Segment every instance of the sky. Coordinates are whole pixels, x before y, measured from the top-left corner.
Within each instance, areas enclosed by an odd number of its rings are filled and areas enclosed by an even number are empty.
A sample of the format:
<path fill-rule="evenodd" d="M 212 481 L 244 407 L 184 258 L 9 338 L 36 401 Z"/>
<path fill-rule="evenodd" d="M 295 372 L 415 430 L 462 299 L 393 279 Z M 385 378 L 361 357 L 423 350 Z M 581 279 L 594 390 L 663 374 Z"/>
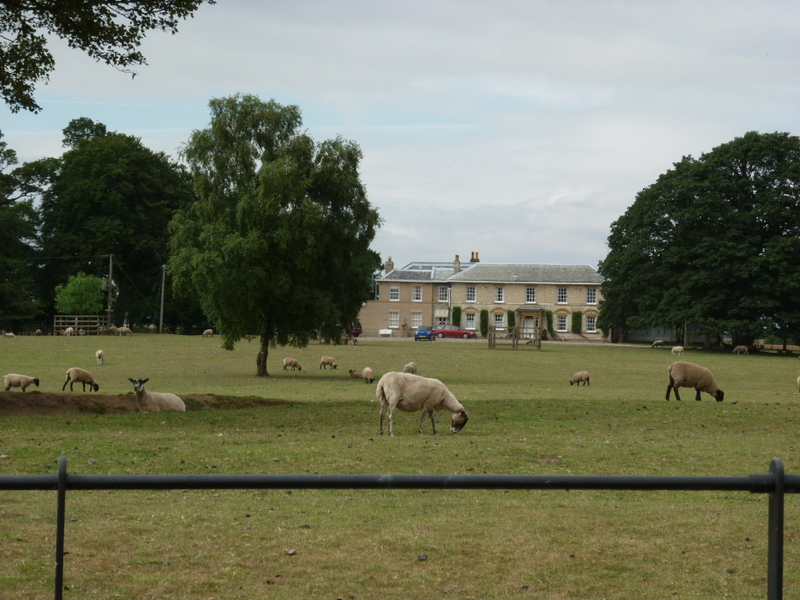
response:
<path fill-rule="evenodd" d="M 217 5 L 204 5 L 173 34 L 151 31 L 141 48 L 147 60 L 134 77 L 94 61 L 57 38 L 50 45 L 57 63 L 48 83 L 39 85 L 35 94 L 41 113 L 14 113 L 0 105 L 0 132 L 21 163 L 62 154 L 62 131 L 73 118 L 88 117 L 111 130 L 140 137 L 145 146 L 176 159 L 192 131 L 209 126 L 208 100 L 242 93 L 300 107 L 306 132 L 319 141 L 340 136 L 362 147 L 361 179 L 383 222 L 371 247 L 399 267 L 413 261 L 467 261 L 474 251 L 486 263 L 597 264 L 606 257 L 610 225 L 626 211 L 639 193 L 686 155 L 697 157 L 750 131 L 800 133 L 800 5 L 794 0 L 617 0 L 425 0 L 218 0 Z"/>

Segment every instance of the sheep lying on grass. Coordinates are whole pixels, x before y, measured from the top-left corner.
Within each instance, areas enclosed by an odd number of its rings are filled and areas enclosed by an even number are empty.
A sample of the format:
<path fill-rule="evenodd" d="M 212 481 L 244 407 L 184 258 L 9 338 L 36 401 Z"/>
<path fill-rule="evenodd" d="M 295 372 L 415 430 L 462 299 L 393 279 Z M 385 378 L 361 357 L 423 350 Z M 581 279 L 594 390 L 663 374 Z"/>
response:
<path fill-rule="evenodd" d="M 349 369 L 349 374 L 352 379 L 363 379 L 363 377 L 362 373 L 359 373 L 351 369 L 350 371 Z"/>
<path fill-rule="evenodd" d="M 452 413 L 451 432 L 456 434 L 467 424 L 468 416 L 463 406 L 441 381 L 406 373 L 390 372 L 382 376 L 377 386 L 376 395 L 381 404 L 380 417 L 380 435 L 384 433 L 384 420 L 388 421 L 389 436 L 393 436 L 393 413 L 396 408 L 406 412 L 422 411 L 418 434 L 423 434 L 423 427 L 426 415 L 430 417 L 434 435 L 437 434 L 434 412 L 446 409 Z"/>
<path fill-rule="evenodd" d="M 5 391 L 8 392 L 13 387 L 20 387 L 24 393 L 26 388 L 31 385 L 39 386 L 39 380 L 40 379 L 19 374 L 12 374 L 4 375 L 4 383 Z"/>
<path fill-rule="evenodd" d="M 329 365 L 333 369 L 337 369 L 337 362 L 335 358 L 328 356 L 322 356 L 320 364 L 320 368 L 325 368 L 326 370 Z"/>
<path fill-rule="evenodd" d="M 415 362 L 410 362 L 405 365 L 403 369 L 403 373 L 406 373 L 417 374 L 417 366 Z"/>
<path fill-rule="evenodd" d="M 701 401 L 700 395 L 701 391 L 708 393 L 719 402 L 723 401 L 724 397 L 724 392 L 719 387 L 710 371 L 706 368 L 693 363 L 682 361 L 676 361 L 669 365 L 668 369 L 669 379 L 666 395 L 666 400 L 670 400 L 670 391 L 674 389 L 676 400 L 681 401 L 678 389 L 680 387 L 691 387 L 696 389 L 696 401 Z"/>
<path fill-rule="evenodd" d="M 74 367 L 67 370 L 66 375 L 66 379 L 62 387 L 62 391 L 64 391 L 68 382 L 70 386 L 70 391 L 74 391 L 73 386 L 76 381 L 82 383 L 83 389 L 84 392 L 88 383 L 91 391 L 99 392 L 99 386 L 95 381 L 91 373 L 81 368 Z"/>
<path fill-rule="evenodd" d="M 749 354 L 747 345 L 737 345 L 737 346 L 733 348 L 733 354 Z"/>
<path fill-rule="evenodd" d="M 186 409 L 184 401 L 176 395 L 171 393 L 162 393 L 148 392 L 145 388 L 145 383 L 150 379 L 133 379 L 129 378 L 129 382 L 133 383 L 138 407 L 141 412 L 184 412 Z"/>
<path fill-rule="evenodd" d="M 290 371 L 297 370 L 301 371 L 302 369 L 300 363 L 294 358 L 287 357 L 283 359 L 283 370 L 287 370 L 291 367 Z"/>
<path fill-rule="evenodd" d="M 103 365 L 104 363 L 104 358 L 105 354 L 103 350 L 99 349 L 101 350 L 97 350 L 95 354 L 98 366 L 99 365 Z"/>
<path fill-rule="evenodd" d="M 672 356 L 677 355 L 682 355 L 684 351 L 684 347 L 682 346 L 674 346 L 671 351 Z"/>
<path fill-rule="evenodd" d="M 369 367 L 365 367 L 362 371 L 362 378 L 364 379 L 365 383 L 373 383 L 374 379 L 373 370 Z"/>
<path fill-rule="evenodd" d="M 574 374 L 571 379 L 569 383 L 571 385 L 575 384 L 580 385 L 581 381 L 585 385 L 583 386 L 590 385 L 590 374 L 586 371 L 581 371 Z"/>

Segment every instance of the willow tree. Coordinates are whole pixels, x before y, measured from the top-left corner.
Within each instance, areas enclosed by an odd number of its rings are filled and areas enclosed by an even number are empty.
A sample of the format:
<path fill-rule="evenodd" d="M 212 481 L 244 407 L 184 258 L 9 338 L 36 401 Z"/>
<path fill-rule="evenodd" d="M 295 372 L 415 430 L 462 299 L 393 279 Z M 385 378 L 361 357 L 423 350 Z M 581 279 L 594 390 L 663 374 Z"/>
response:
<path fill-rule="evenodd" d="M 335 342 L 356 319 L 362 304 L 369 299 L 372 273 L 379 265 L 379 256 L 369 248 L 380 222 L 377 211 L 370 205 L 358 171 L 362 154 L 358 144 L 338 138 L 317 143 L 303 131 L 299 107 L 263 101 L 247 94 L 210 101 L 211 119 L 209 128 L 194 131 L 181 153 L 192 171 L 198 202 L 176 214 L 171 224 L 171 270 L 177 292 L 198 296 L 207 318 L 219 328 L 224 349 L 232 350 L 237 341 L 252 333 L 260 337 L 256 375 L 267 376 L 268 348 L 279 345 L 305 346 L 314 335 Z"/>

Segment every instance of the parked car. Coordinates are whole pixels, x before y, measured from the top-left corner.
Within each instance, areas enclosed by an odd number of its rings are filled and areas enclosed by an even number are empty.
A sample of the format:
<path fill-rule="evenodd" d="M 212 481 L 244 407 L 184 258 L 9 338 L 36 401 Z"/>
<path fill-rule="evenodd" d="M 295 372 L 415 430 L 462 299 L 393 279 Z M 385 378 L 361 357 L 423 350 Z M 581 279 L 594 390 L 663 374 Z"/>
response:
<path fill-rule="evenodd" d="M 414 337 L 415 341 L 421 340 L 425 340 L 434 341 L 433 328 L 429 326 L 420 326 L 416 329 Z"/>
<path fill-rule="evenodd" d="M 475 333 L 471 331 L 461 329 L 453 324 L 440 324 L 433 328 L 433 335 L 439 339 L 447 337 L 455 338 L 459 337 L 464 339 L 475 338 Z"/>

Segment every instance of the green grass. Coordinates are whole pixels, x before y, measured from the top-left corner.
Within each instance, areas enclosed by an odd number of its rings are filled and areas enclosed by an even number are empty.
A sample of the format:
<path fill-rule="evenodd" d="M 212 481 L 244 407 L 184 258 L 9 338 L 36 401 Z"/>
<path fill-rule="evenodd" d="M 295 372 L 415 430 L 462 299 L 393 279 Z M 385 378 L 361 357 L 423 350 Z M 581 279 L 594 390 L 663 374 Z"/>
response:
<path fill-rule="evenodd" d="M 94 371 L 103 393 L 130 393 L 129 377 L 150 377 L 149 389 L 185 396 L 217 394 L 220 408 L 191 410 L 184 414 L 87 413 L 0 417 L 0 474 L 55 474 L 59 455 L 68 455 L 71 474 L 346 473 L 741 475 L 766 472 L 772 457 L 783 458 L 788 473 L 797 473 L 798 392 L 793 382 L 800 371 L 798 358 L 690 351 L 683 357 L 710 367 L 727 396 L 725 402 L 693 401 L 693 390 L 684 390 L 682 402 L 664 400 L 670 351 L 641 347 L 545 345 L 542 350 L 500 348 L 490 352 L 482 342 L 364 341 L 358 346 L 271 349 L 268 378 L 254 378 L 256 344 L 243 342 L 232 352 L 221 351 L 218 338 L 137 335 L 129 338 L 23 338 L 0 340 L 0 371 L 39 376 L 43 392 L 60 391 L 67 367 L 82 366 Z M 66 598 L 542 598 L 761 598 L 765 597 L 767 497 L 742 493 L 682 492 L 322 491 L 71 492 L 68 499 Z M 3 598 L 51 598 L 55 495 L 48 492 L 1 492 L 0 503 L 0 588 Z M 467 408 L 471 420 L 459 435 L 417 436 L 418 414 L 396 414 L 394 439 L 378 436 L 378 409 L 373 386 L 349 379 L 346 371 L 371 366 L 377 375 L 416 360 L 421 374 L 442 379 Z M 786 598 L 800 594 L 797 501 L 790 497 L 786 517 Z M 593 375 L 591 387 L 568 386 L 570 375 L 585 368 Z M 280 360 L 292 355 L 305 366 L 302 372 L 282 372 Z M 337 357 L 338 371 L 318 369 L 323 353 Z M 95 349 L 104 348 L 108 364 L 94 367 Z M 253 397 L 271 400 L 255 407 Z"/>

